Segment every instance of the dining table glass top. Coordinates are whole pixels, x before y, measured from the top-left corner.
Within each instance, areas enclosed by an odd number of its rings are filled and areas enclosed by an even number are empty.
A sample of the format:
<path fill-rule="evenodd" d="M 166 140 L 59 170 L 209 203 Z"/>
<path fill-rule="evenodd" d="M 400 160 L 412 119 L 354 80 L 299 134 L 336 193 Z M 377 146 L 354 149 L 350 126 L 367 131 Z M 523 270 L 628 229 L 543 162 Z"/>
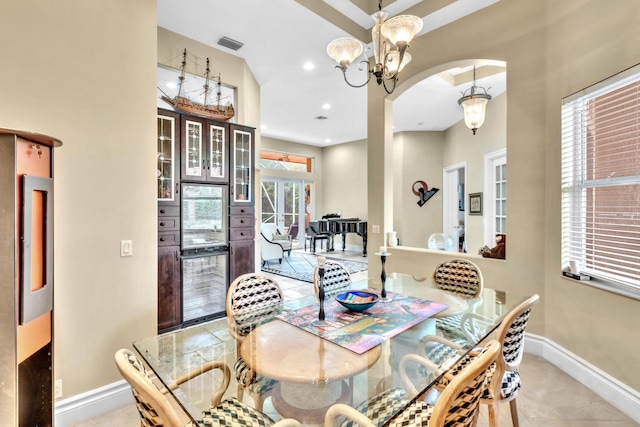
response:
<path fill-rule="evenodd" d="M 409 391 L 408 381 L 421 394 L 461 357 L 476 347 L 496 329 L 505 314 L 522 302 L 526 296 L 503 292 L 485 286 L 479 298 L 464 299 L 435 287 L 431 279 L 391 273 L 386 278 L 384 287 L 392 298 L 390 302 L 379 301 L 376 305 L 391 304 L 388 312 L 381 315 L 353 319 L 359 322 L 347 326 L 352 338 L 362 331 L 377 331 L 384 336 L 366 351 L 354 351 L 344 345 L 345 338 L 327 339 L 281 318 L 295 316 L 297 312 L 317 313 L 320 304 L 311 291 L 309 297 L 284 302 L 276 306 L 268 307 L 258 325 L 245 332 L 244 338 L 237 342 L 229 331 L 233 321 L 223 318 L 137 341 L 132 344 L 157 377 L 158 386 L 167 388 L 194 422 L 200 419 L 203 411 L 209 409 L 211 394 L 222 381 L 220 373 L 210 372 L 199 376 L 172 390 L 171 384 L 179 377 L 212 360 L 224 361 L 231 370 L 231 381 L 224 398 L 238 396 L 233 367 L 240 356 L 257 374 L 276 380 L 263 411 L 276 420 L 280 418 L 294 418 L 306 425 L 321 424 L 328 407 L 338 402 L 356 406 L 383 391 L 395 387 Z M 411 297 L 412 301 L 430 301 L 444 309 L 428 317 L 415 319 L 403 296 Z M 359 290 L 368 289 L 378 294 L 382 287 L 380 278 L 352 282 L 350 289 Z M 326 322 L 348 310 L 338 305 L 332 296 L 325 300 Z M 417 354 L 431 361 L 427 368 L 413 363 L 400 363 L 406 355 Z M 245 392 L 242 402 L 254 406 L 254 400 Z M 384 329 L 385 322 L 391 323 L 392 334 Z M 405 320 L 413 326 L 404 328 L 400 325 Z"/>

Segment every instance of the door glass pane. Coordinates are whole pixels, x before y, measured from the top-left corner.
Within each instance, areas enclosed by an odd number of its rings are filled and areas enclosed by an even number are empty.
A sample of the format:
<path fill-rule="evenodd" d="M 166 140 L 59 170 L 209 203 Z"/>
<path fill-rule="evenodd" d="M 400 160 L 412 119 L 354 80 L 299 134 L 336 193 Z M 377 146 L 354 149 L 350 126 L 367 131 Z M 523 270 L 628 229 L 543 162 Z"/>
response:
<path fill-rule="evenodd" d="M 277 200 L 277 182 L 273 181 L 269 181 L 263 180 L 261 184 L 261 223 L 275 223 L 276 208 Z"/>
<path fill-rule="evenodd" d="M 235 147 L 234 156 L 234 177 L 233 181 L 234 187 L 234 195 L 235 201 L 250 201 L 251 199 L 251 158 L 252 154 L 251 149 L 251 133 L 240 131 L 234 131 L 234 143 Z"/>
<path fill-rule="evenodd" d="M 227 245 L 227 225 L 226 186 L 201 184 L 183 184 L 182 189 L 182 249 Z"/>
<path fill-rule="evenodd" d="M 185 174 L 189 176 L 201 176 L 203 158 L 202 149 L 202 128 L 201 123 L 186 120 L 186 139 L 187 137 L 186 146 L 186 170 Z"/>
<path fill-rule="evenodd" d="M 225 178 L 224 172 L 226 168 L 225 147 L 224 140 L 225 142 L 225 129 L 221 127 L 210 125 L 210 147 L 209 145 L 210 152 L 210 176 L 214 178 Z"/>
<path fill-rule="evenodd" d="M 184 322 L 225 312 L 227 272 L 227 252 L 218 252 L 218 253 L 206 256 L 184 257 L 182 261 L 183 271 L 183 289 L 182 293 L 183 305 L 183 318 Z"/>
<path fill-rule="evenodd" d="M 291 224 L 298 222 L 299 210 L 299 196 L 300 198 L 299 190 L 300 182 L 285 182 L 283 186 L 284 194 L 283 218 L 285 227 L 287 228 L 291 226 Z"/>
<path fill-rule="evenodd" d="M 174 118 L 165 116 L 158 116 L 157 123 L 157 199 L 163 201 L 170 201 L 174 200 L 174 193 L 173 189 L 174 181 L 174 163 L 175 155 L 174 151 L 175 143 L 174 139 L 175 131 Z"/>

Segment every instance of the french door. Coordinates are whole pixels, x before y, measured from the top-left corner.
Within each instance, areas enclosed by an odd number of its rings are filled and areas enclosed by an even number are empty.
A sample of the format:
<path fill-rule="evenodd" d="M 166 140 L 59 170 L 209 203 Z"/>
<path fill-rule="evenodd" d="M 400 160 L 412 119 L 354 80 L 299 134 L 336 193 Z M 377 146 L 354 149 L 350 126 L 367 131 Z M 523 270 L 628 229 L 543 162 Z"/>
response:
<path fill-rule="evenodd" d="M 297 239 L 304 239 L 305 219 L 305 200 L 304 181 L 298 180 L 275 178 L 262 178 L 261 183 L 261 223 L 276 224 L 279 230 L 283 233 L 290 228 L 292 224 L 299 224 L 298 228 L 301 232 L 298 233 Z"/>

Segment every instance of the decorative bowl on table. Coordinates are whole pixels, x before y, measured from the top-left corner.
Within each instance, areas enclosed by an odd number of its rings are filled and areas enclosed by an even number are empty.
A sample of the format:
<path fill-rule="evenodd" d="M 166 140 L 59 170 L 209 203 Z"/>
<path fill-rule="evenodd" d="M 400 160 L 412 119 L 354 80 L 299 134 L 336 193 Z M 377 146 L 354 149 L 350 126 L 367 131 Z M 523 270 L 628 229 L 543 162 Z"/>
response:
<path fill-rule="evenodd" d="M 352 311 L 360 312 L 368 309 L 375 305 L 379 299 L 378 295 L 370 292 L 360 291 L 348 291 L 337 294 L 335 297 L 338 302 L 346 308 Z"/>

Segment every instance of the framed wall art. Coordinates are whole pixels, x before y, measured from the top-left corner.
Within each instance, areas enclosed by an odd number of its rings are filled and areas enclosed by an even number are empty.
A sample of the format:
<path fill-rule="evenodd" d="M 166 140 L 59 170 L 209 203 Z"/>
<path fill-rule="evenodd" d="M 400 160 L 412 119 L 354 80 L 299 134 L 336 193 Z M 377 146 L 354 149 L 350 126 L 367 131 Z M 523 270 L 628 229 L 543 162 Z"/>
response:
<path fill-rule="evenodd" d="M 484 194 L 480 192 L 478 193 L 473 193 L 469 194 L 469 215 L 482 215 L 483 211 L 482 200 L 482 194 Z"/>

